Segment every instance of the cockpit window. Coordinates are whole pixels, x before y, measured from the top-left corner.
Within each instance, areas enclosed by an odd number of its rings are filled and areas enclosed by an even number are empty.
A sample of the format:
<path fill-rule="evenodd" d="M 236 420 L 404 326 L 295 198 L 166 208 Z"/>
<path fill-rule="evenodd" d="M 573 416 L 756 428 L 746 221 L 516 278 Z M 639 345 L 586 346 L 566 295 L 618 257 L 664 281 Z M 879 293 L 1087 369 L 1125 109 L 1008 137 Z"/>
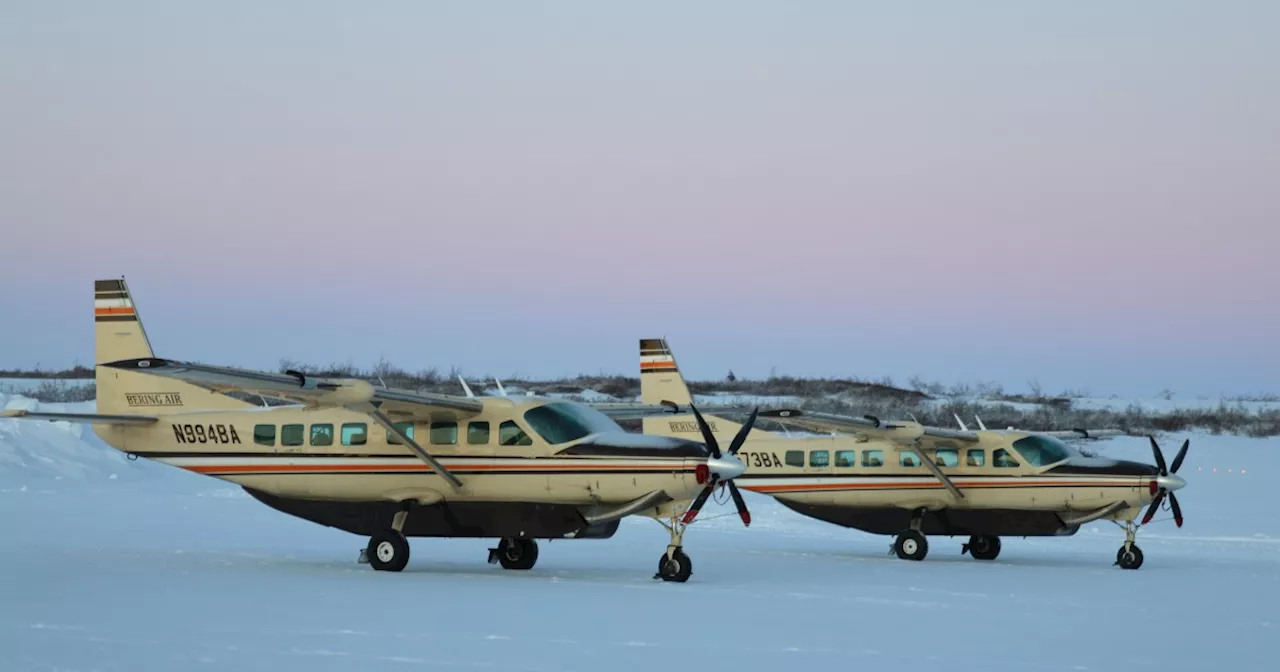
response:
<path fill-rule="evenodd" d="M 549 444 L 554 445 L 576 440 L 595 433 L 606 432 L 623 432 L 622 428 L 608 416 L 588 406 L 564 402 L 552 402 L 529 410 L 524 415 L 524 419 L 533 430 Z"/>
<path fill-rule="evenodd" d="M 1055 463 L 1068 458 L 1072 456 L 1072 451 L 1064 442 L 1052 437 L 1036 435 L 1032 435 L 1013 441 L 1012 448 L 1032 466 L 1042 466 Z"/>

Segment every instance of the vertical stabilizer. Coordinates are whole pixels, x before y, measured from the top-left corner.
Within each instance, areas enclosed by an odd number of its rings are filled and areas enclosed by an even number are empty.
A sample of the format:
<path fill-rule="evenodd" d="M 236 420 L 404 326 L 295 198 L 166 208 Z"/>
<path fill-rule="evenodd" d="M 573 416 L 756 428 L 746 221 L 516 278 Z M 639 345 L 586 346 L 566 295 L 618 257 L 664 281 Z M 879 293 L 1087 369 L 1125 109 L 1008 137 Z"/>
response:
<path fill-rule="evenodd" d="M 176 380 L 132 371 L 100 366 L 108 362 L 155 357 L 154 353 L 139 316 L 132 296 L 123 278 L 94 281 L 95 363 L 97 412 L 101 414 L 130 414 L 153 415 L 196 410 L 229 410 L 251 408 L 253 404 Z"/>
<path fill-rule="evenodd" d="M 673 354 L 665 339 L 640 339 L 640 360 L 641 402 L 648 404 L 658 404 L 664 401 L 673 402 L 684 410 L 693 400 L 686 383 L 679 369 Z M 642 430 L 644 434 L 675 437 L 701 441 L 701 432 L 693 415 L 688 413 L 675 415 L 666 414 L 642 418 Z M 743 424 L 738 423 L 716 416 L 700 405 L 699 409 L 721 445 L 726 447 Z M 752 428 L 751 436 L 773 436 L 777 434 L 762 430 L 757 427 Z"/>

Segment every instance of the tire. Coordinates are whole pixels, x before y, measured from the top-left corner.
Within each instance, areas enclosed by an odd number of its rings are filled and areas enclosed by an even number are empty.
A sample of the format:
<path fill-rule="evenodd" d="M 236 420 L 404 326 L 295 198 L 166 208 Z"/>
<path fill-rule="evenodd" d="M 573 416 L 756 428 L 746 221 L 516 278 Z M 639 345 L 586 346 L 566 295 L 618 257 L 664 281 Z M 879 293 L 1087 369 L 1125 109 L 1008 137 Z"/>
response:
<path fill-rule="evenodd" d="M 1119 549 L 1117 553 L 1116 563 L 1123 569 L 1137 569 L 1141 567 L 1143 563 L 1143 554 L 1140 548 L 1135 544 L 1131 544 L 1127 553 L 1124 545 Z"/>
<path fill-rule="evenodd" d="M 917 531 L 908 529 L 900 533 L 894 543 L 894 550 L 899 558 L 918 561 L 926 557 L 928 550 L 928 544 L 924 535 Z"/>
<path fill-rule="evenodd" d="M 970 555 L 974 558 L 980 560 L 993 560 L 997 558 L 1001 550 L 1001 539 L 997 536 L 974 535 L 970 538 L 968 547 Z"/>
<path fill-rule="evenodd" d="M 380 571 L 401 571 L 407 564 L 410 553 L 409 545 L 405 537 L 400 533 L 391 529 L 386 529 L 375 534 L 371 537 L 366 550 L 368 560 L 373 569 Z"/>
<path fill-rule="evenodd" d="M 692 564 L 690 559 L 681 549 L 677 549 L 673 554 L 670 561 L 665 553 L 659 559 L 658 575 L 665 581 L 686 582 L 692 573 Z"/>
<path fill-rule="evenodd" d="M 529 570 L 535 566 L 538 556 L 538 547 L 536 541 L 532 539 L 502 539 L 499 543 L 497 550 L 498 561 L 503 568 L 509 570 Z"/>

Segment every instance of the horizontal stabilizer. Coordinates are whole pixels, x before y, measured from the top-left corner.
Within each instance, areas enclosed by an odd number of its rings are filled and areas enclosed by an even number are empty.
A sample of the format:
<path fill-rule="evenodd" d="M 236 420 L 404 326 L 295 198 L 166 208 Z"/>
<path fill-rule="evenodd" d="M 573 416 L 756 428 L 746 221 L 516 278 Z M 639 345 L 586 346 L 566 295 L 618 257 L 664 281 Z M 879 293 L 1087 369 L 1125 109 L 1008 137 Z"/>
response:
<path fill-rule="evenodd" d="M 0 411 L 0 419 L 20 419 L 43 420 L 54 422 L 58 421 L 85 424 L 97 424 L 131 426 L 145 426 L 157 422 L 158 418 L 151 416 L 125 415 L 110 415 L 40 412 L 21 410 L 11 410 L 7 411 Z"/>

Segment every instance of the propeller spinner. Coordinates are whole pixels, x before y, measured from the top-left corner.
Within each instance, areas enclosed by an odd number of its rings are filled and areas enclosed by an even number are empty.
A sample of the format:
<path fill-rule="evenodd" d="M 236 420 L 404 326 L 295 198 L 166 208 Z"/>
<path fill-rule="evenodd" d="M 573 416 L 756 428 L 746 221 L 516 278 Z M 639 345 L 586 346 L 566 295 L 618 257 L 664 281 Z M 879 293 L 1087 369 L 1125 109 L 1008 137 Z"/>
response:
<path fill-rule="evenodd" d="M 707 462 L 710 473 L 706 486 L 690 506 L 682 520 L 686 525 L 694 520 L 707 500 L 721 480 L 727 485 L 739 515 L 745 525 L 750 526 L 751 517 L 741 494 L 732 479 L 745 472 L 745 466 L 735 457 L 753 426 L 758 414 L 758 407 L 752 411 L 751 415 L 732 440 L 725 454 L 722 454 L 717 441 L 709 426 L 694 405 L 690 404 L 707 447 L 711 455 Z"/>
<path fill-rule="evenodd" d="M 1168 497 L 1176 525 L 1181 528 L 1183 522 L 1183 516 L 1177 499 L 1173 491 L 1184 486 L 1186 481 L 1175 475 L 1183 462 L 1189 447 L 1189 439 L 1185 439 L 1171 466 L 1166 466 L 1163 454 L 1154 437 L 1148 435 L 1159 474 L 1151 486 L 1156 490 L 1155 497 L 1143 517 L 1142 524 L 1144 525 L 1150 522 L 1166 496 Z"/>

